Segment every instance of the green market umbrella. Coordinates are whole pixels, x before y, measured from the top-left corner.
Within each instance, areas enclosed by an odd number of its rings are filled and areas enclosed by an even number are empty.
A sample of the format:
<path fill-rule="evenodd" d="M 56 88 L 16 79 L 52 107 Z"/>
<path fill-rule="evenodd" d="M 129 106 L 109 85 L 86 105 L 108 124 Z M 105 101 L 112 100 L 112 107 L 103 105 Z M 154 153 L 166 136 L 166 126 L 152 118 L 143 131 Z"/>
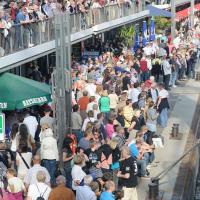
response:
<path fill-rule="evenodd" d="M 2 73 L 4 74 L 0 74 L 0 110 L 10 110 L 21 109 L 35 105 L 41 105 L 50 101 L 51 101 L 51 88 L 49 85 L 32 80 L 19 76 L 9 73 Z"/>

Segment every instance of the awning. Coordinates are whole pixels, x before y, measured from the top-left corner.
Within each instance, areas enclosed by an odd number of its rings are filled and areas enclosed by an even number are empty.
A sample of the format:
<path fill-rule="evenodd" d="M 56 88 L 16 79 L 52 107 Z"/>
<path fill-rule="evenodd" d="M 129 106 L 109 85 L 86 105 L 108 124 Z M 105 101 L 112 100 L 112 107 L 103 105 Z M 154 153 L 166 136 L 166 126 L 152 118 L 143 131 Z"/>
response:
<path fill-rule="evenodd" d="M 150 14 L 150 16 L 161 16 L 171 18 L 171 12 L 157 8 L 151 5 L 148 5 L 147 8 L 149 10 Z"/>
<path fill-rule="evenodd" d="M 51 88 L 48 84 L 38 82 L 33 80 L 22 77 L 9 73 L 2 73 L 4 74 L 0 74 L 0 110 L 10 110 L 21 109 L 29 107 L 36 105 L 43 105 L 43 104 L 51 101 Z"/>
<path fill-rule="evenodd" d="M 176 13 L 176 20 L 179 21 L 183 19 L 188 17 L 190 15 L 191 11 L 191 7 L 187 8 Z M 194 7 L 194 12 L 200 11 L 200 2 L 198 5 L 197 3 Z"/>

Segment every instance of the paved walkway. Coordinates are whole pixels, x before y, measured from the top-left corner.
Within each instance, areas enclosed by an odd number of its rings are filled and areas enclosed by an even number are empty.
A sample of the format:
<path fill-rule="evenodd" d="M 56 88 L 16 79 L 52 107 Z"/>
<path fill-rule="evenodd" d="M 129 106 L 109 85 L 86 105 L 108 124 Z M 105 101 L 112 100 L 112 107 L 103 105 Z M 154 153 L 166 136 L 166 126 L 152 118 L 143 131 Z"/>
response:
<path fill-rule="evenodd" d="M 192 122 L 193 117 L 200 92 L 200 82 L 193 80 L 189 80 L 186 84 L 180 83 L 179 87 L 171 89 L 169 101 L 171 106 L 170 115 L 167 128 L 163 130 L 158 130 L 164 138 L 164 148 L 156 149 L 155 153 L 156 161 L 159 161 L 158 166 L 150 169 L 150 176 L 154 177 L 163 170 L 165 169 L 181 156 L 184 152 L 185 146 Z M 160 191 L 163 191 L 163 200 L 172 200 L 172 196 L 179 168 L 179 163 L 160 181 Z M 148 183 L 151 181 L 148 179 L 141 179 L 138 188 L 138 192 L 139 200 L 146 200 L 148 196 Z M 171 131 L 172 127 L 174 123 L 179 123 L 180 127 L 179 129 L 183 136 L 181 140 L 173 140 L 169 138 Z"/>

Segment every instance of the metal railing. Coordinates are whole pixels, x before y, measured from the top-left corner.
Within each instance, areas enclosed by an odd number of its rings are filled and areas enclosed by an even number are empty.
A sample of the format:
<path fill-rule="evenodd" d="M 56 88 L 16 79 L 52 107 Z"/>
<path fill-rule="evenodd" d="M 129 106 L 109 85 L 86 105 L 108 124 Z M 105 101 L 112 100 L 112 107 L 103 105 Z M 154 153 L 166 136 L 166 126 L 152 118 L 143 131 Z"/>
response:
<path fill-rule="evenodd" d="M 152 178 L 151 179 L 151 183 L 149 183 L 149 200 L 155 200 L 159 199 L 159 181 L 166 175 L 179 163 L 187 156 L 192 152 L 194 152 L 200 145 L 200 141 L 199 139 L 195 145 L 194 145 L 188 150 L 178 159 L 168 167 L 162 171 L 156 176 Z"/>
<path fill-rule="evenodd" d="M 26 49 L 30 47 L 44 43 L 55 39 L 54 30 L 54 19 L 50 17 L 50 19 L 42 21 L 37 21 L 26 24 L 14 24 L 8 31 L 8 33 L 5 37 L 4 30 L 0 28 L 0 57 L 19 51 Z M 134 0 L 130 5 L 129 3 L 117 4 L 111 4 L 101 8 L 92 8 L 86 13 L 78 13 L 70 15 L 70 19 L 71 33 L 76 33 L 82 30 L 85 30 L 99 24 L 124 17 L 129 16 L 142 11 L 145 10 L 145 0 L 143 0 L 138 4 Z"/>

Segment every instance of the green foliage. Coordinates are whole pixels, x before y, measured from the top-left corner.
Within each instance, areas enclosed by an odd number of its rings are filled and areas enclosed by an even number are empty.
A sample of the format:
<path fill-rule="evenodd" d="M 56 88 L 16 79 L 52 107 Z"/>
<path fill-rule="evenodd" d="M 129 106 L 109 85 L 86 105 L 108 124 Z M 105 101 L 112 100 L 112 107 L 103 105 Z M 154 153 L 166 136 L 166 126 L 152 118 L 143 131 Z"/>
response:
<path fill-rule="evenodd" d="M 124 26 L 119 29 L 118 34 L 119 38 L 123 40 L 123 42 L 126 46 L 131 47 L 132 43 L 133 45 L 134 31 L 135 33 L 134 28 L 134 26 L 132 25 L 128 26 Z"/>
<path fill-rule="evenodd" d="M 162 32 L 162 31 L 170 28 L 171 26 L 171 20 L 167 18 L 163 17 L 155 17 L 155 21 L 156 31 L 157 33 Z"/>

